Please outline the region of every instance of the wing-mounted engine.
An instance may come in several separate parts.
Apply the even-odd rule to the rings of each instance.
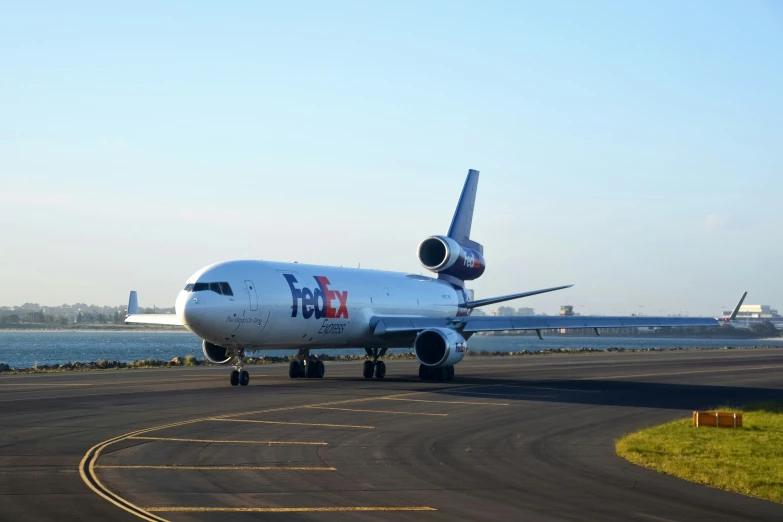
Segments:
[[[202,349],[206,359],[215,364],[226,364],[230,362],[235,358],[236,354],[233,349],[224,347],[207,342],[205,339],[202,344]]]
[[[483,274],[486,267],[483,255],[477,250],[463,246],[453,239],[445,236],[431,236],[420,243],[418,250],[418,258],[423,267],[430,271],[454,277],[460,280],[475,280]]]
[[[414,352],[417,359],[422,365],[433,368],[449,367],[461,362],[468,350],[466,341],[460,333],[449,328],[428,328],[418,334],[414,342]]]

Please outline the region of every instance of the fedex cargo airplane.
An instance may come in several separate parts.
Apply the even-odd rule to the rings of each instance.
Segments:
[[[483,246],[471,240],[470,236],[479,172],[470,169],[447,234],[428,237],[417,246],[419,263],[438,277],[394,272],[255,260],[228,261],[207,266],[191,276],[176,299],[175,314],[140,314],[136,291],[130,294],[126,323],[169,324],[183,325],[202,340],[203,354],[213,363],[234,365],[230,380],[231,385],[248,386],[250,374],[242,367],[245,354],[254,350],[297,349],[299,354],[289,365],[289,377],[322,378],[325,370],[323,362],[310,353],[314,348],[364,348],[368,357],[362,369],[364,378],[383,378],[387,371],[382,359],[388,348],[411,346],[419,363],[419,377],[423,380],[453,380],[456,365],[463,360],[468,350],[467,340],[478,331],[535,330],[540,338],[545,329],[576,328],[593,329],[597,335],[600,328],[682,326],[718,326],[716,318],[660,317],[553,316],[508,317],[470,316],[474,308],[568,288],[572,285],[561,286],[477,300],[465,282],[479,278],[486,269]]]

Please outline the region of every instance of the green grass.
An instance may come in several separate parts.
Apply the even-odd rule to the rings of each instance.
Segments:
[[[724,411],[743,411],[743,427],[735,429],[721,428],[693,427],[691,417],[647,429],[628,435],[617,441],[616,450],[618,454],[633,463],[660,472],[694,482],[755,497],[783,503],[783,402],[752,405],[743,409],[720,409]]]

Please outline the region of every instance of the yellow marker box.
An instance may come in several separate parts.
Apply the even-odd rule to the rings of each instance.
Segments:
[[[707,427],[730,428],[735,428],[742,427],[742,413],[711,411],[693,411],[693,423],[694,427]]]

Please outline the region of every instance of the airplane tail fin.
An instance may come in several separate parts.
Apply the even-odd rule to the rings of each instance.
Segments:
[[[448,236],[462,246],[475,250],[483,255],[483,246],[478,243],[471,240],[470,235],[477,188],[479,177],[479,171],[470,169],[468,174],[449,229]]]
[[[137,292],[132,290],[130,293],[128,306],[127,311],[128,316],[132,315],[139,314],[139,310]]]

